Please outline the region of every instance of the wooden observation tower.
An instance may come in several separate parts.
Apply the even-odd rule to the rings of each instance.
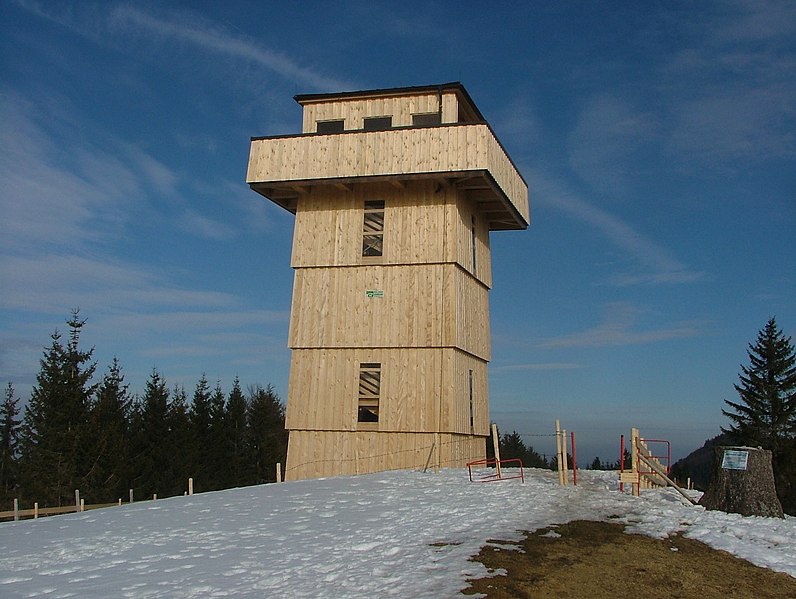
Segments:
[[[252,189],[295,215],[292,266],[295,270],[289,337],[292,352],[286,418],[289,442],[285,475],[288,480],[409,468],[459,467],[484,456],[489,427],[487,364],[490,358],[488,292],[491,286],[490,230],[524,230],[529,224],[528,187],[460,82],[441,85],[295,96],[304,111],[301,135],[252,138],[247,181]]]

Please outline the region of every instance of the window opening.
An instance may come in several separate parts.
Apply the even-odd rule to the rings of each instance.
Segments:
[[[363,127],[365,131],[375,131],[384,130],[392,128],[392,116],[381,116],[379,117],[368,117],[364,118]]]
[[[473,371],[471,368],[469,371],[469,398],[470,420],[470,424],[471,434],[474,430],[474,390]]]
[[[384,201],[366,201],[364,205],[363,233],[362,256],[367,257],[378,257],[383,255],[384,215]]]
[[[338,120],[316,121],[316,127],[317,133],[322,134],[340,133],[344,131],[344,120]]]
[[[471,218],[471,235],[472,257],[472,272],[474,276],[476,274],[477,262],[477,244],[476,221],[474,214]]]
[[[379,420],[379,411],[380,389],[381,367],[381,363],[360,363],[359,387],[358,402],[358,416],[357,421],[360,423],[377,423]]]
[[[441,124],[441,114],[437,111],[432,113],[421,113],[412,115],[412,124],[416,127],[423,127],[436,126]]]

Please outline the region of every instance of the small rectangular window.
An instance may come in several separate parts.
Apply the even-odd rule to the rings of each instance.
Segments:
[[[474,391],[473,374],[473,370],[469,370],[469,397],[470,419],[470,426],[471,434],[474,430]]]
[[[363,128],[367,131],[373,131],[386,130],[392,128],[392,116],[383,116],[379,117],[368,117],[364,118],[364,123]]]
[[[471,216],[471,237],[472,259],[472,274],[476,276],[477,260],[477,240],[476,221],[475,216]]]
[[[358,403],[358,414],[357,421],[360,423],[378,423],[379,419],[379,411],[381,368],[381,363],[360,363]]]
[[[326,134],[339,133],[344,131],[344,120],[339,120],[316,121],[316,127],[317,133],[322,134]]]
[[[432,113],[421,113],[412,115],[412,124],[416,127],[427,127],[441,125],[441,114],[437,111]]]
[[[363,231],[362,254],[363,257],[378,257],[383,255],[384,215],[384,201],[366,201],[364,207]]]

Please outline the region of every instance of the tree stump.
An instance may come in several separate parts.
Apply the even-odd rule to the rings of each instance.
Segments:
[[[715,448],[711,481],[699,504],[710,510],[717,510],[749,516],[784,517],[783,510],[776,493],[772,465],[772,451],[748,447],[724,447],[720,446]]]

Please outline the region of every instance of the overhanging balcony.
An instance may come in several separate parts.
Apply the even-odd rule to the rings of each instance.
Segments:
[[[380,131],[353,131],[328,135],[308,134],[252,139],[247,176],[247,181],[252,189],[290,211],[295,213],[297,198],[314,185],[335,185],[342,188],[366,180],[384,180],[398,184],[415,179],[436,179],[464,190],[468,197],[479,204],[479,209],[489,222],[491,230],[524,229],[530,224],[527,185],[486,123],[447,125],[423,128],[399,128]]]

